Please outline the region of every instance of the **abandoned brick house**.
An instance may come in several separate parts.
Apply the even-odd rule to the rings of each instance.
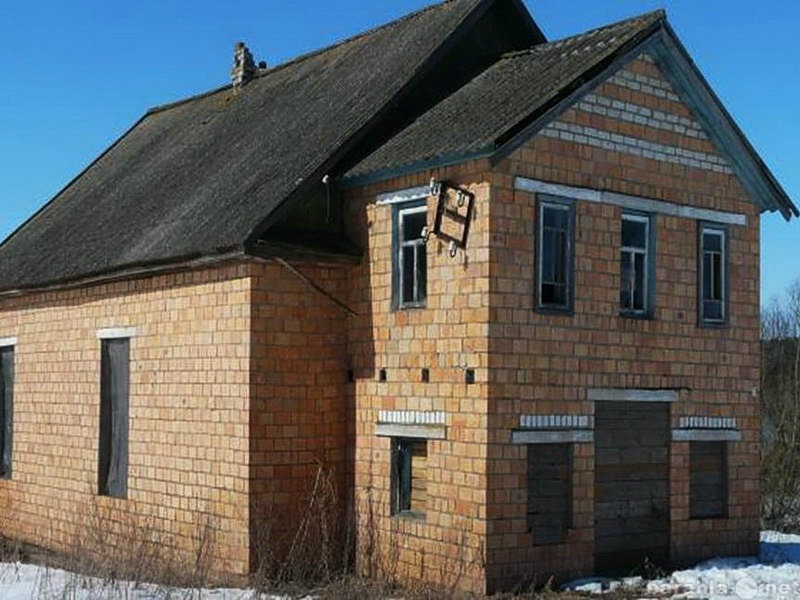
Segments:
[[[681,563],[710,556],[756,552],[759,526],[759,218],[763,211],[799,213],[705,82],[660,11],[548,43],[520,0],[450,0],[280,66],[255,65],[247,49],[238,45],[231,85],[149,112],[0,246],[0,369],[2,452],[0,532],[53,548],[67,547],[88,512],[103,509],[115,523],[147,522],[178,548],[189,548],[197,525],[211,518],[217,568],[242,575],[255,567],[255,525],[271,518],[287,526],[296,523],[319,468],[324,464],[356,524],[355,553],[360,569],[389,568],[401,579],[456,577],[462,590],[495,590],[550,574],[571,577],[643,562]]]

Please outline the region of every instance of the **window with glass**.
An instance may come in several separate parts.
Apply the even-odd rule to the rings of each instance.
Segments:
[[[570,200],[548,197],[540,200],[538,207],[537,256],[537,308],[547,311],[570,312],[573,306],[573,256],[574,204]]]
[[[393,303],[396,308],[403,308],[424,307],[427,295],[427,265],[426,242],[424,234],[427,224],[427,204],[423,201],[407,205],[396,206],[394,225],[395,254],[394,263],[394,286]]]
[[[727,319],[727,263],[726,230],[722,228],[704,225],[700,232],[700,262],[699,269],[700,305],[700,321],[707,324],[724,324]]]
[[[620,270],[620,305],[621,313],[625,315],[646,316],[650,313],[652,288],[652,280],[651,219],[648,215],[623,214],[621,228]]]

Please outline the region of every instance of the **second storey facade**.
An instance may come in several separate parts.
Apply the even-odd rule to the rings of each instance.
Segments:
[[[433,567],[466,578],[452,563],[478,564],[474,557],[485,551],[488,588],[551,574],[580,575],[648,560],[683,562],[706,556],[753,553],[758,545],[760,424],[759,407],[759,212],[726,162],[648,56],[642,55],[501,161],[478,160],[389,179],[350,190],[345,204],[369,259],[349,274],[350,304],[364,318],[354,317],[348,332],[355,377],[355,497],[379,502],[383,540],[403,536],[400,566],[417,578]],[[431,235],[442,203],[463,215],[472,213],[466,248],[454,252],[448,238]],[[657,115],[648,126],[635,124],[641,114]],[[452,236],[464,234],[453,216]],[[610,115],[599,108],[622,105]]]

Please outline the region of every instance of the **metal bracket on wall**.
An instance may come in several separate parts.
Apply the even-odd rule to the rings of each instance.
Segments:
[[[473,217],[475,201],[475,194],[466,189],[441,181],[431,180],[430,193],[437,199],[436,212],[433,233],[441,239],[449,243],[451,257],[455,256],[457,249],[466,249],[471,222]]]

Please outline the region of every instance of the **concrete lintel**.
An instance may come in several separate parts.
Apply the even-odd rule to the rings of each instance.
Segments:
[[[744,214],[720,211],[683,205],[652,199],[605,191],[544,182],[518,176],[515,180],[515,189],[532,193],[540,193],[566,197],[589,202],[610,204],[619,206],[625,209],[666,215],[739,226],[746,226],[748,217]]]
[[[594,441],[594,433],[590,430],[558,430],[554,431],[540,430],[516,430],[512,432],[512,444],[540,444],[563,443],[590,443]]]
[[[382,437],[420,438],[423,439],[437,439],[441,440],[446,439],[446,427],[442,426],[411,425],[378,423],[376,426],[376,435]]]
[[[122,339],[135,337],[137,332],[136,327],[128,327],[124,328],[106,328],[97,330],[97,339]]]
[[[742,434],[740,430],[732,429],[721,429],[717,430],[709,429],[672,429],[672,441],[730,441],[737,442],[742,440]]]
[[[430,194],[430,188],[426,186],[416,187],[384,193],[377,196],[377,204],[381,205],[386,204],[392,204],[427,198]]]
[[[17,345],[18,339],[17,337],[6,337],[4,338],[0,338],[0,347],[12,347]]]
[[[638,389],[606,389],[596,388],[588,390],[587,397],[588,401],[615,401],[638,402],[675,402],[679,400],[679,395],[678,390],[666,389],[660,390]]]

